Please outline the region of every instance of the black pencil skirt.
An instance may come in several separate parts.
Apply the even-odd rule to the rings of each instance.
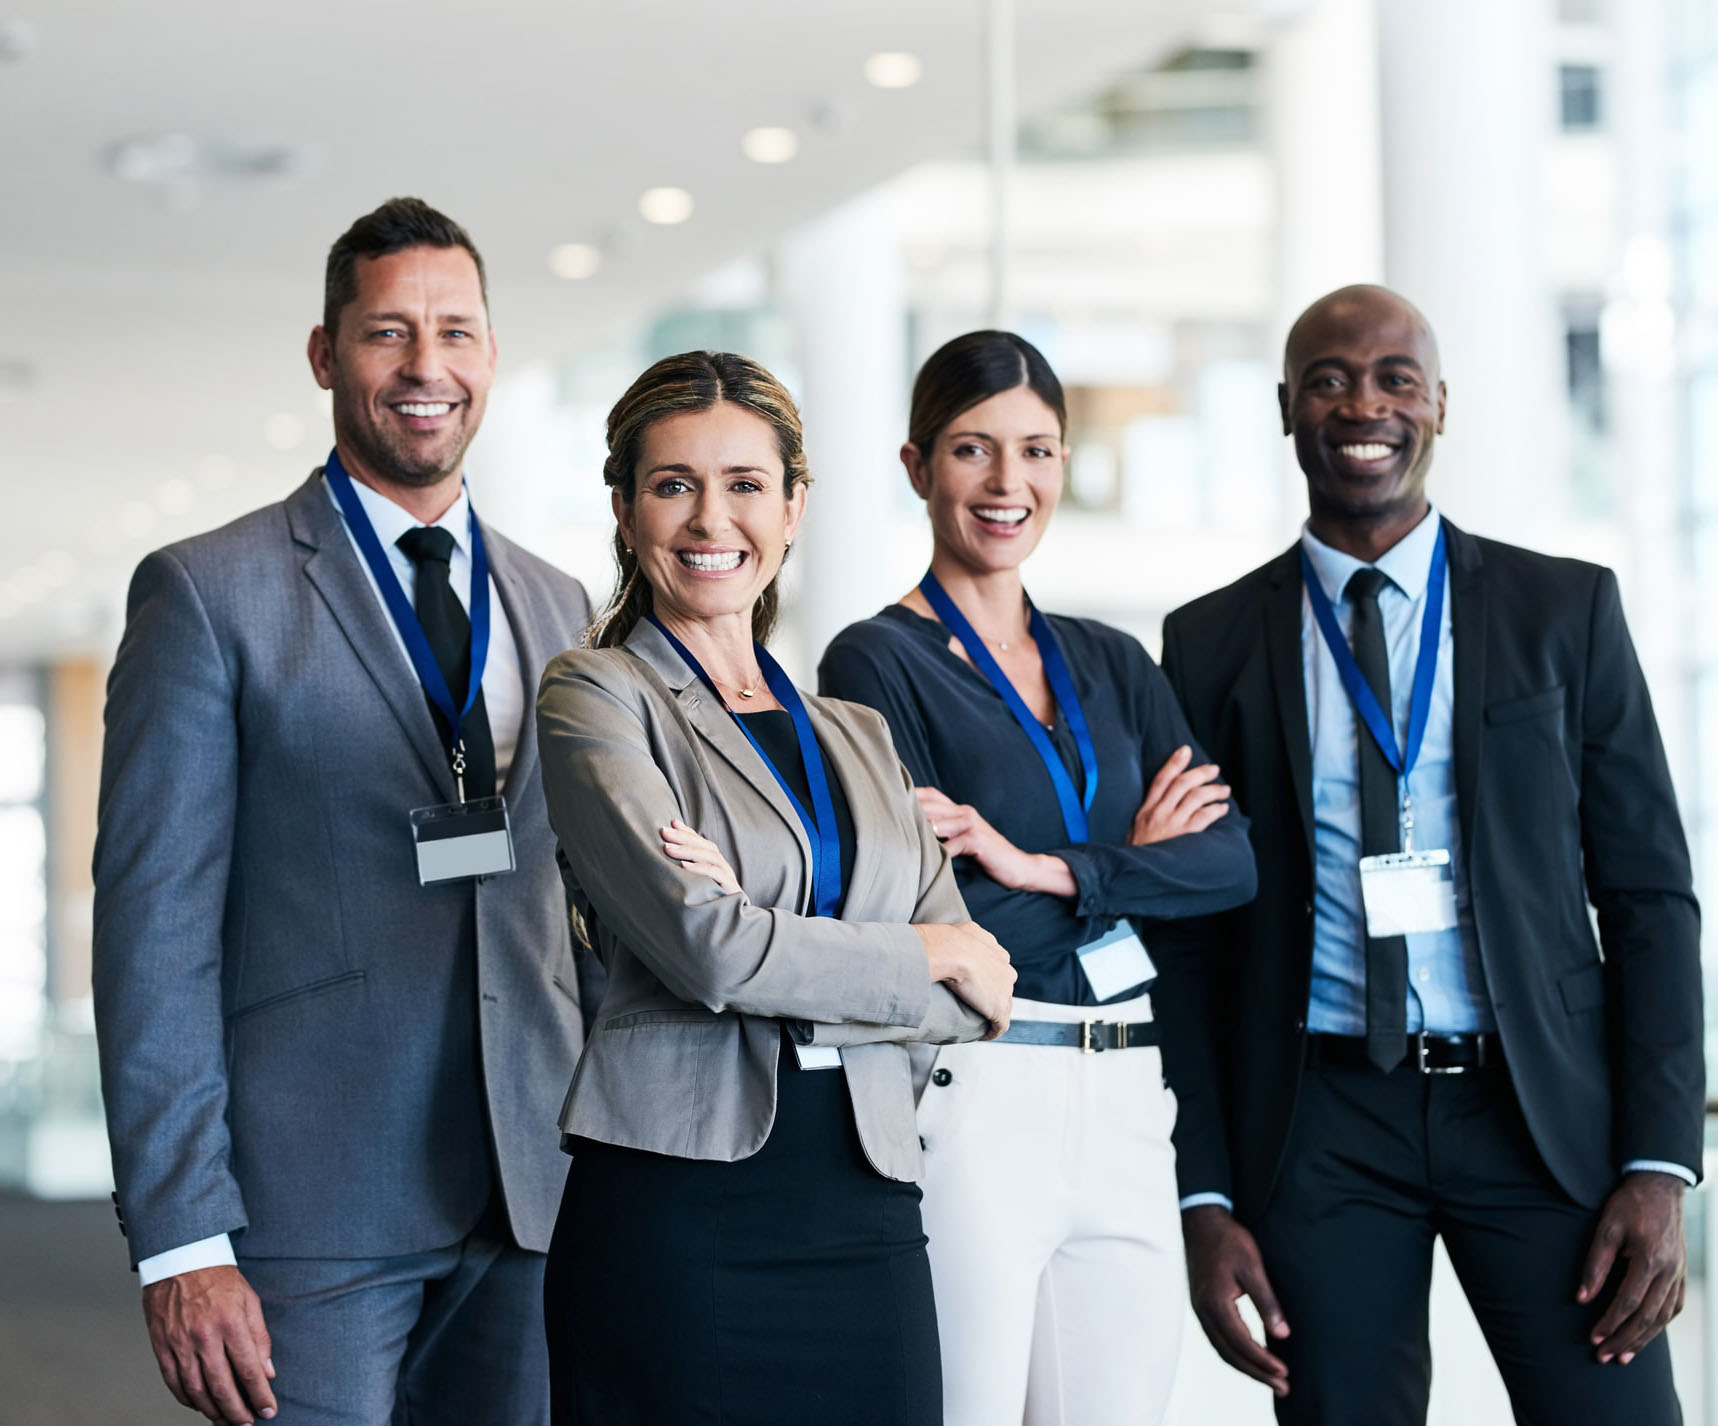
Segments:
[[[555,1426],[773,1426],[800,1420],[824,1426],[939,1426],[942,1406],[939,1346],[918,1186],[879,1177],[864,1157],[841,1070],[800,1071],[784,1046],[776,1120],[765,1146],[750,1158],[728,1163],[677,1158],[578,1139],[547,1264],[545,1300]]]

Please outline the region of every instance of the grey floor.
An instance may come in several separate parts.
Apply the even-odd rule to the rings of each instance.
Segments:
[[[130,1271],[111,1207],[105,1203],[48,1203],[0,1194],[0,1426],[199,1426],[203,1418],[177,1405],[163,1387],[147,1342],[140,1313],[137,1280]]]

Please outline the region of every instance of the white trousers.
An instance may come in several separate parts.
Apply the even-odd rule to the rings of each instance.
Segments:
[[[1176,1106],[1155,1047],[1086,1054],[1075,1048],[977,1043],[943,1047],[919,1102],[919,1127],[926,1146],[923,1215],[936,1296],[944,1376],[945,1426],[1156,1426],[1168,1406],[1186,1308],[1185,1272],[1171,1134]],[[1015,1020],[1151,1019],[1149,996],[1096,1010],[1015,1000]]]

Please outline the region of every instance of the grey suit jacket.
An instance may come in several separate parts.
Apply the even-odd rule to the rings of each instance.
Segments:
[[[454,1243],[476,1223],[498,1182],[517,1242],[546,1250],[565,1170],[555,1126],[556,1099],[582,1043],[569,926],[543,803],[534,720],[527,715],[506,786],[519,870],[484,882],[418,886],[408,812],[455,799],[452,777],[421,690],[317,471],[285,501],[146,557],[133,577],[126,628],[110,679],[95,866],[94,986],[103,1086],[121,1210],[134,1260],[227,1231],[244,1257],[378,1257]],[[581,585],[483,526],[486,550],[527,679],[579,636],[590,610]]]
[[[545,788],[571,900],[585,918],[609,976],[608,989],[560,1119],[567,1133],[682,1157],[735,1161],[759,1150],[773,1125],[782,1022],[802,1040],[844,1046],[845,1077],[864,1150],[879,1174],[906,1181],[921,1174],[911,1043],[927,1067],[932,1045],[981,1038],[987,1023],[942,986],[930,984],[923,945],[909,923],[968,920],[946,853],[927,826],[880,714],[858,705],[806,695],[807,708],[828,765],[849,802],[857,845],[841,920],[811,915],[811,853],[804,826],[731,715],[647,621],[619,649],[570,651],[548,665],[537,702]],[[677,816],[718,845],[744,890],[730,895],[664,856],[658,829]]]

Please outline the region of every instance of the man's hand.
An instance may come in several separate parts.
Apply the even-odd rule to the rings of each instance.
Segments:
[[[257,1416],[270,1420],[276,1413],[276,1403],[268,1382],[274,1378],[270,1340],[257,1295],[235,1266],[216,1266],[183,1273],[145,1286],[141,1297],[152,1348],[167,1387],[182,1405],[198,1411],[213,1421],[246,1426]]]
[[[1129,845],[1146,845],[1206,829],[1228,812],[1230,787],[1217,781],[1220,771],[1214,763],[1191,767],[1192,749],[1185,744],[1170,755],[1154,777],[1131,824]]]
[[[1192,1303],[1204,1331],[1219,1355],[1235,1369],[1270,1387],[1278,1398],[1289,1394],[1288,1369],[1284,1362],[1253,1337],[1235,1305],[1242,1296],[1250,1298],[1262,1319],[1268,1338],[1280,1340],[1289,1336],[1289,1326],[1272,1292],[1254,1237],[1221,1205],[1203,1204],[1190,1208],[1182,1215]]]
[[[1005,887],[1071,898],[1078,894],[1078,886],[1070,867],[1060,857],[1023,851],[994,828],[972,806],[956,803],[935,787],[921,787],[914,790],[935,835],[942,841],[952,856],[971,856],[990,878]]]
[[[1593,1328],[1590,1338],[1600,1362],[1617,1361],[1626,1366],[1682,1309],[1685,1297],[1686,1248],[1682,1202],[1686,1185],[1673,1175],[1654,1172],[1627,1173],[1605,1203],[1584,1270],[1576,1301],[1587,1303],[1596,1300],[1619,1257],[1629,1264],[1612,1303]]]

